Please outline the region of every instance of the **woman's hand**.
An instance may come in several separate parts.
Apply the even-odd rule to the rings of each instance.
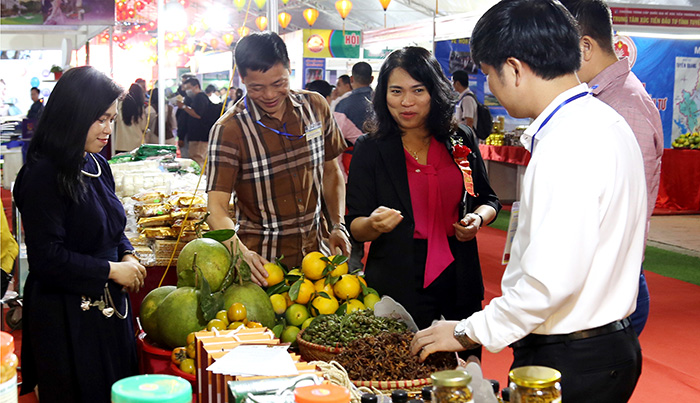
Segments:
[[[475,238],[476,234],[483,224],[481,217],[477,214],[469,213],[461,220],[457,223],[453,223],[453,227],[455,228],[455,236],[458,241],[463,242],[469,241]]]
[[[123,286],[126,291],[136,293],[143,287],[147,273],[145,267],[139,263],[138,259],[130,255],[126,255],[121,262],[110,262],[110,269],[109,278],[118,284]]]
[[[400,211],[383,206],[380,206],[374,210],[368,218],[372,229],[380,233],[387,233],[392,231],[403,219],[403,217]]]

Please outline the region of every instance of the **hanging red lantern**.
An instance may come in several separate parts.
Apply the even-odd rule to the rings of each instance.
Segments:
[[[125,3],[119,2],[118,2],[116,6],[117,11],[119,12],[127,9],[127,5]]]
[[[209,43],[210,45],[214,50],[218,48],[219,43],[218,39],[214,38],[212,38]]]
[[[138,11],[140,11],[144,9],[145,8],[145,4],[139,0],[137,0],[134,4],[134,9]]]
[[[257,27],[258,27],[260,31],[264,31],[267,28],[268,22],[267,18],[264,16],[260,16],[256,18],[255,23]]]
[[[136,14],[135,10],[133,9],[128,9],[127,13],[129,18],[134,18]]]
[[[306,21],[309,25],[311,28],[317,19],[319,14],[319,13],[316,9],[312,8],[308,8],[303,11],[303,16]]]
[[[288,26],[291,21],[291,15],[285,12],[282,12],[278,14],[278,21],[280,26],[284,29]]]

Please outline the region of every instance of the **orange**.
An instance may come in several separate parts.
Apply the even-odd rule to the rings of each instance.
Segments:
[[[298,295],[294,302],[298,304],[305,304],[309,302],[311,298],[315,291],[314,285],[309,279],[304,279],[300,286]]]
[[[186,342],[187,345],[192,344],[195,342],[195,332],[192,332],[187,335]]]
[[[368,293],[370,294],[365,295],[363,299],[363,302],[366,308],[374,309],[374,305],[378,302],[380,301],[380,297],[376,294],[372,293]]]
[[[225,310],[221,310],[216,313],[215,318],[220,320],[227,326],[229,325],[229,321],[227,315],[227,311]]]
[[[226,328],[228,324],[225,324],[222,320],[218,319],[214,319],[210,320],[207,325],[207,329],[208,331],[212,331],[213,329],[222,330],[226,330]]]
[[[180,370],[186,373],[190,374],[194,374],[195,372],[195,363],[193,359],[189,358],[184,360],[180,363]]]
[[[348,266],[347,261],[335,267],[329,274],[332,276],[338,277],[348,273]],[[330,255],[329,260],[334,261],[332,260],[336,257],[335,256],[331,256]]]
[[[301,266],[301,270],[307,279],[313,280],[317,280],[323,277],[323,272],[327,265],[326,261],[320,260],[325,256],[320,252],[312,252],[304,256]]]
[[[247,316],[247,311],[245,305],[239,302],[234,302],[229,308],[227,312],[227,317],[230,322],[240,321],[244,321]]]
[[[365,309],[365,305],[360,301],[356,299],[351,299],[347,301],[347,307],[346,314],[348,314],[357,310],[361,310]]]
[[[329,284],[325,284],[326,278],[322,278],[314,282],[314,288],[316,292],[317,293],[324,292],[328,294],[330,296],[334,296],[333,287],[329,282]]]
[[[285,314],[286,319],[288,324],[295,326],[301,326],[305,320],[309,318],[309,313],[307,309],[304,305],[300,304],[294,304],[288,308]]]
[[[280,266],[275,263],[265,263],[264,267],[268,274],[268,276],[266,279],[269,288],[270,287],[280,283],[284,280],[284,271]]]
[[[338,299],[344,300],[357,298],[361,291],[360,283],[357,276],[353,275],[345,274],[336,282],[333,288],[335,294]]]
[[[335,313],[339,306],[337,299],[332,296],[333,294],[329,294],[330,298],[326,298],[322,296],[317,296],[312,302],[312,307],[316,309],[311,310],[313,316],[331,314]]]
[[[276,314],[280,315],[285,313],[287,307],[287,303],[285,297],[281,294],[274,294],[269,297],[272,304],[274,310]]]
[[[189,344],[186,348],[186,353],[187,357],[194,359],[196,356],[196,351],[195,344],[193,343],[191,344]]]

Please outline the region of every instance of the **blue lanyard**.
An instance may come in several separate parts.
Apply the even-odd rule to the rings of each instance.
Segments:
[[[299,135],[295,135],[288,133],[286,127],[286,123],[283,124],[283,129],[282,131],[274,129],[268,126],[261,122],[261,120],[257,120],[255,123],[279,135],[282,135],[289,138],[294,140],[303,138],[306,134],[305,131],[303,134]],[[248,110],[247,101],[247,97],[245,97],[244,100],[244,105],[246,109],[247,110]]]
[[[530,148],[531,155],[534,151],[534,144],[535,138],[538,133],[562,107],[571,102],[584,96],[589,94],[591,91],[589,90],[575,95],[567,99],[557,106],[545,119],[533,136],[531,140],[531,150]]]

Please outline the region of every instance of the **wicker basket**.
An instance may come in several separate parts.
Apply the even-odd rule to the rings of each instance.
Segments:
[[[432,383],[430,378],[421,378],[423,379],[405,380],[372,381],[366,381],[350,380],[356,387],[367,387],[377,389],[377,390],[390,392],[397,389],[402,389],[411,392],[420,391],[424,386],[431,385]]]
[[[340,347],[330,347],[317,344],[306,341],[302,337],[304,330],[303,330],[298,333],[296,338],[302,358],[308,362],[319,360],[328,362],[332,360],[344,350]]]

